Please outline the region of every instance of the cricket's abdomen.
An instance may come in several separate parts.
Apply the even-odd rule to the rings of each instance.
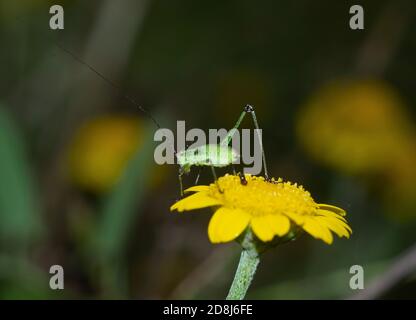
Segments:
[[[224,167],[236,162],[238,155],[236,151],[232,148],[228,146],[224,146],[213,144],[209,144],[194,148],[193,148],[178,152],[177,157],[178,163],[181,167],[192,166],[205,166]]]

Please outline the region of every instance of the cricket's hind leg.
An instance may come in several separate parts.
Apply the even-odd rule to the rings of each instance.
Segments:
[[[240,172],[239,171],[238,175],[240,179],[240,183],[245,186],[249,183],[248,182],[246,179],[244,174]]]
[[[259,141],[262,155],[263,166],[264,170],[264,175],[266,180],[269,180],[267,167],[265,154],[263,146],[262,139],[259,133],[261,131],[260,130],[255,112],[253,106],[249,104],[247,104],[244,108],[244,112],[251,114],[258,136]]]
[[[180,197],[182,198],[184,194],[183,187],[183,181],[182,176],[184,175],[184,171],[180,166],[178,173],[179,184],[180,190]]]
[[[240,127],[241,123],[246,115],[246,114],[250,114],[254,123],[257,132],[261,150],[262,156],[263,167],[264,173],[266,180],[270,180],[268,176],[268,172],[267,167],[265,154],[261,137],[260,138],[259,130],[260,130],[255,112],[253,105],[247,104],[242,112],[235,125],[221,142],[221,146],[222,145],[228,146],[230,143],[237,129]]]

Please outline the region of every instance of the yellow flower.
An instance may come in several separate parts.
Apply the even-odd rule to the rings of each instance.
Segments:
[[[135,117],[120,115],[104,115],[93,119],[84,124],[76,133],[69,147],[69,176],[74,184],[90,192],[97,193],[105,192],[111,189],[118,180],[135,151],[140,147],[143,136],[143,127],[139,118]]]
[[[383,82],[373,79],[359,79],[355,80],[339,80],[328,84],[319,89],[309,98],[301,109],[297,121],[297,135],[304,149],[315,159],[347,174],[360,175],[368,175],[381,173],[388,169],[395,160],[396,153],[406,147],[412,135],[412,125],[406,112],[406,106],[399,94],[394,88]]]
[[[170,209],[180,212],[208,207],[217,206],[218,208],[210,220],[208,231],[209,240],[213,243],[229,242],[235,239],[249,226],[257,237],[264,242],[270,241],[276,236],[282,237],[289,233],[293,225],[297,225],[314,237],[322,240],[328,244],[332,244],[333,238],[331,231],[342,237],[349,237],[352,231],[344,217],[345,211],[334,206],[323,204],[317,204],[303,187],[289,182],[284,182],[280,179],[267,181],[262,177],[244,175],[248,184],[242,184],[239,176],[228,174],[219,178],[217,184],[194,186],[185,191],[195,193],[175,203]]]

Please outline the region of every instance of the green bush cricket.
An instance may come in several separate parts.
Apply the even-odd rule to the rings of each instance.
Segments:
[[[206,166],[210,166],[214,180],[217,181],[217,176],[215,171],[215,167],[224,167],[232,165],[237,161],[240,155],[229,145],[234,135],[240,126],[246,114],[251,114],[255,127],[258,133],[259,128],[256,115],[252,105],[247,104],[244,108],[234,127],[230,130],[222,141],[218,144],[208,144],[193,148],[189,148],[175,153],[179,167],[179,173],[180,195],[183,196],[183,187],[182,176],[190,172],[192,166],[197,166],[201,167]],[[262,156],[265,178],[268,179],[268,174],[263,146],[260,136],[258,134]]]

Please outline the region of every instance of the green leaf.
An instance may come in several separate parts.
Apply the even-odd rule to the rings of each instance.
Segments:
[[[40,229],[40,218],[38,204],[36,201],[33,182],[22,136],[12,120],[6,109],[0,106],[0,238],[2,242],[7,240],[9,249],[26,247],[33,242],[34,238],[38,233]]]

